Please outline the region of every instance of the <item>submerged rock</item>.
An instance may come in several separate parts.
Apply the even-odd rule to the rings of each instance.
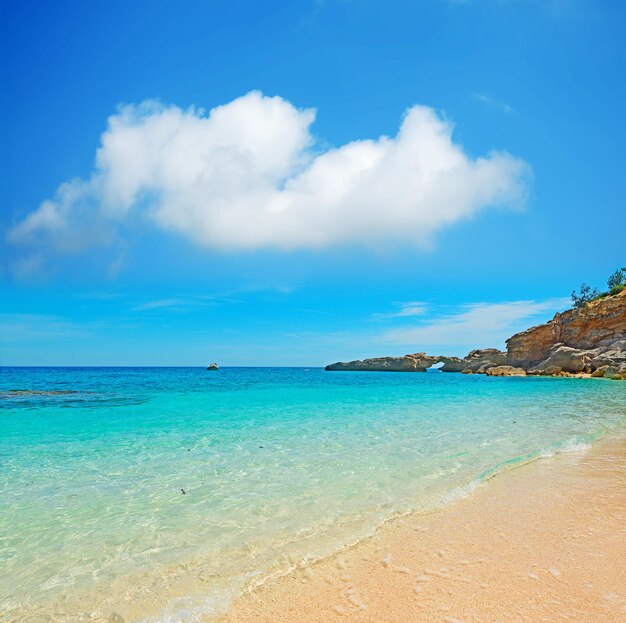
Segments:
[[[60,396],[72,395],[82,393],[77,390],[37,390],[11,389],[6,391],[0,392],[0,398],[27,397],[37,397]]]

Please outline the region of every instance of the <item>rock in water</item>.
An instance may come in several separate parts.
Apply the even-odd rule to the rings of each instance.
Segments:
[[[490,368],[485,372],[489,376],[526,376],[526,371],[522,368],[507,365],[501,366],[495,366]]]
[[[423,352],[418,353],[408,354],[402,357],[385,357],[334,363],[324,367],[328,371],[380,371],[403,372],[424,372],[433,365],[441,362],[445,364],[455,364],[462,361],[456,357],[430,356]]]

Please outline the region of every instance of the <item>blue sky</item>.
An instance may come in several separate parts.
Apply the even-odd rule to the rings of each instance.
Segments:
[[[1,5],[1,254],[0,363],[11,365],[203,365],[215,360],[224,365],[320,365],[340,359],[411,352],[462,354],[475,347],[503,346],[504,338],[565,308],[570,291],[583,281],[602,287],[611,271],[626,263],[625,201],[626,4],[612,0],[480,0],[253,2],[150,1],[85,3],[71,0],[54,3],[5,0]]]

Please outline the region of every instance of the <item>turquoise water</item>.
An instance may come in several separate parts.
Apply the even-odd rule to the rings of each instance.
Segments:
[[[622,433],[626,418],[626,383],[597,379],[502,378],[448,373],[330,373],[317,369],[232,368],[211,372],[196,368],[2,368],[0,376],[0,613],[15,621],[108,621],[114,612],[127,621],[197,621],[225,610],[238,592],[305,562],[328,554],[367,535],[389,518],[413,510],[427,510],[468,494],[476,484],[493,473],[546,454],[580,449],[607,433]]]

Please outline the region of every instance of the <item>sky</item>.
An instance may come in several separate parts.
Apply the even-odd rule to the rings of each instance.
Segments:
[[[504,347],[504,339],[569,307],[571,291],[583,282],[602,288],[611,272],[626,264],[625,198],[626,194],[626,4],[618,0],[320,0],[277,2],[140,0],[103,2],[4,0],[0,5],[0,301],[0,365],[182,365],[317,366],[339,360],[417,352],[463,355],[477,347]]]

